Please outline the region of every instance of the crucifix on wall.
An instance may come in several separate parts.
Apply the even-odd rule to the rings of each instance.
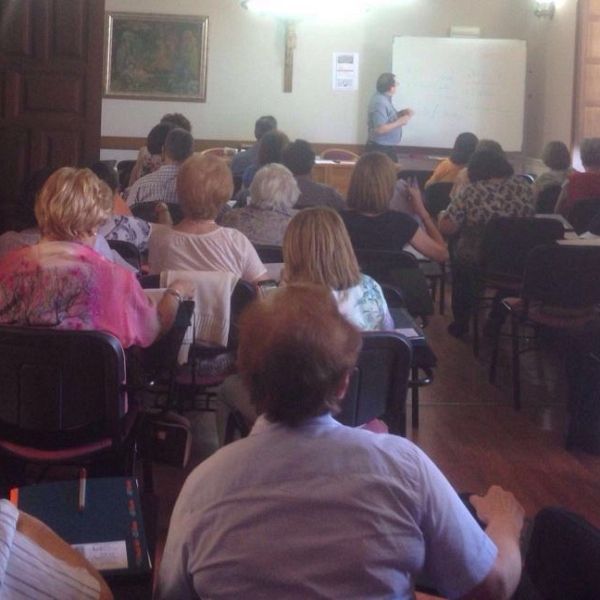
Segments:
[[[284,93],[292,93],[294,53],[297,44],[296,29],[296,21],[285,21],[285,51],[284,74]]]

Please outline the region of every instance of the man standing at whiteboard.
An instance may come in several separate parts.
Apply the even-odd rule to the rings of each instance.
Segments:
[[[376,85],[377,91],[370,100],[368,108],[368,140],[366,146],[366,152],[378,151],[384,153],[397,164],[397,148],[402,138],[402,127],[408,123],[414,114],[414,110],[406,108],[397,112],[392,103],[392,96],[396,93],[397,85],[395,75],[391,73],[383,73],[378,77]]]

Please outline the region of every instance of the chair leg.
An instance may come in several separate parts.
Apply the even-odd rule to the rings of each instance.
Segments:
[[[446,285],[445,287],[446,281],[446,264],[445,262],[441,264],[440,288],[439,291],[440,295],[439,300],[439,312],[442,316],[445,311],[445,299]]]
[[[519,321],[517,317],[511,315],[511,331],[512,353],[512,369],[513,391],[513,402],[515,410],[520,410],[521,406],[520,389],[520,368],[519,345]]]
[[[492,352],[488,381],[493,385],[495,383],[497,363],[499,352],[499,348],[501,333],[501,327],[498,327],[494,333],[494,336]]]
[[[479,301],[477,298],[473,311],[473,315],[472,319],[473,327],[473,353],[475,357],[479,357]]]
[[[419,425],[419,386],[418,377],[419,379],[418,367],[411,367],[411,378],[413,382],[411,386],[412,414],[412,429],[418,429]]]

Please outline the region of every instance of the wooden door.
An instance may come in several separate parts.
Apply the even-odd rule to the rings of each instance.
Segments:
[[[0,204],[18,203],[20,199],[20,186],[25,176],[30,172],[41,167],[82,166],[99,159],[101,114],[104,12],[104,0],[0,0]]]
[[[574,141],[577,145],[583,137],[600,137],[600,0],[580,0],[578,8],[578,28],[576,58],[576,67],[577,77],[575,111]]]

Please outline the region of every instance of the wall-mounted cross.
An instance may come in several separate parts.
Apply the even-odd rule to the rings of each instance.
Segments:
[[[296,28],[296,21],[289,20],[285,22],[285,51],[284,74],[284,93],[292,93],[293,74],[294,54],[297,45]]]

